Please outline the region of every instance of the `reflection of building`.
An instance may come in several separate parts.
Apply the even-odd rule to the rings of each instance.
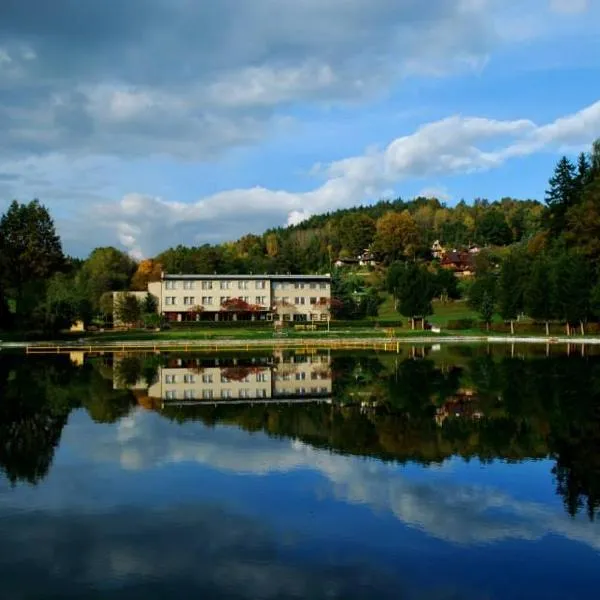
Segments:
[[[148,397],[158,399],[165,403],[234,403],[326,400],[330,398],[332,393],[331,359],[329,354],[297,355],[286,355],[278,353],[271,357],[242,359],[188,358],[169,358],[157,371],[155,382],[146,388]],[[139,390],[145,383],[141,380],[125,387]],[[115,386],[119,385],[115,377]]]
[[[476,397],[473,390],[460,390],[453,396],[447,399],[442,406],[436,409],[435,422],[440,427],[447,419],[454,418],[460,418],[474,420],[480,419],[484,414],[479,410]]]

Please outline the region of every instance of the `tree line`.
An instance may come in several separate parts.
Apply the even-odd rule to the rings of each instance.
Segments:
[[[435,198],[395,199],[314,216],[296,226],[271,229],[261,235],[249,234],[235,241],[215,245],[183,246],[168,249],[151,258],[137,262],[116,247],[96,247],[85,260],[66,256],[49,211],[37,200],[27,203],[12,202],[0,219],[0,328],[56,331],[81,318],[85,323],[103,323],[112,317],[112,291],[146,289],[148,282],[158,280],[162,270],[172,273],[321,273],[335,271],[333,264],[340,257],[355,257],[368,247],[380,262],[379,276],[369,280],[339,273],[334,276],[334,301],[331,308],[336,318],[361,318],[377,314],[382,289],[393,294],[401,314],[411,317],[428,317],[432,299],[465,297],[487,325],[496,311],[512,324],[523,312],[539,321],[584,325],[588,320],[600,318],[600,290],[597,285],[600,248],[600,142],[596,142],[589,153],[581,153],[575,162],[566,157],[560,159],[551,177],[544,202],[506,198],[493,202],[478,198],[469,204],[462,201],[451,208]],[[485,248],[475,261],[476,275],[474,282],[457,284],[430,255],[431,242],[439,239],[447,248],[459,248],[475,242]],[[136,313],[141,321],[148,311],[131,303],[121,312]]]

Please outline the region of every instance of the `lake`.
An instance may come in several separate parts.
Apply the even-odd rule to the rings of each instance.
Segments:
[[[0,596],[11,600],[41,598],[390,599],[564,599],[592,597],[600,587],[600,526],[596,520],[600,502],[600,354],[576,347],[402,347],[400,353],[260,352],[244,355],[175,353],[138,355],[98,354],[34,355],[0,352]]]

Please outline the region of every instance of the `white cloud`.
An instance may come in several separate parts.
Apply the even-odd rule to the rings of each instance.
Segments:
[[[189,204],[134,193],[124,196],[120,202],[95,205],[92,210],[93,227],[104,236],[118,233],[120,242],[136,256],[149,255],[174,244],[220,241],[251,231],[260,232],[269,226],[298,223],[313,214],[361,203],[384,196],[395,184],[410,178],[425,178],[467,173],[497,168],[513,157],[529,155],[541,151],[554,151],[568,145],[575,146],[591,143],[600,133],[600,101],[574,114],[562,117],[548,124],[540,125],[525,119],[506,121],[472,117],[454,116],[422,126],[413,133],[397,138],[382,150],[370,149],[365,155],[347,158],[313,171],[326,179],[319,187],[307,192],[296,193],[259,187],[224,191]]]
[[[407,74],[445,73],[478,67],[498,40],[487,0],[449,3],[444,0],[431,0],[424,6],[408,0],[332,0],[328,2],[265,0],[241,3],[224,0],[218,4],[203,2],[173,2],[169,0],[132,0],[118,9],[101,3],[94,5],[56,0],[51,13],[27,8],[32,0],[25,0],[4,10],[0,26],[0,69],[9,70],[10,78],[0,78],[0,120],[4,125],[4,139],[0,152],[6,156],[55,152],[78,155],[89,153],[134,156],[156,154],[205,159],[234,146],[257,140],[289,104],[355,101],[380,92]]]
[[[589,7],[589,0],[550,0],[551,9],[556,12],[562,14],[578,14],[586,12]]]
[[[117,464],[125,470],[146,470],[185,462],[201,464],[213,469],[256,476],[304,469],[321,474],[328,484],[327,492],[349,503],[363,504],[392,514],[403,523],[437,538],[460,544],[485,544],[510,539],[536,540],[550,534],[556,534],[600,550],[600,525],[570,518],[561,507],[513,498],[501,490],[490,487],[453,483],[452,477],[433,469],[427,478],[416,481],[406,477],[401,467],[355,457],[337,455],[294,440],[275,440],[261,433],[251,435],[235,427],[206,428],[201,424],[190,422],[183,427],[174,427],[157,414],[138,410],[112,428],[100,428],[87,418],[70,423],[63,433],[62,445],[77,447],[79,459],[85,462]],[[56,501],[78,507],[80,500],[62,497]],[[81,439],[86,439],[85,447],[80,444]]]
[[[451,196],[447,188],[443,186],[429,186],[421,189],[417,194],[417,196],[425,198],[433,198],[437,199],[441,201],[447,201],[451,199]]]

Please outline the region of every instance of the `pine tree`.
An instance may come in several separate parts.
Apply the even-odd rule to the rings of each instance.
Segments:
[[[526,272],[524,262],[521,256],[511,252],[506,258],[503,263],[498,284],[498,302],[500,315],[506,321],[510,321],[511,332],[514,336],[514,322],[523,309],[523,295]]]
[[[567,335],[570,335],[570,328],[571,324],[579,322],[583,333],[584,323],[590,314],[591,281],[589,265],[583,256],[574,252],[564,252],[557,257],[553,264],[553,275],[555,290],[555,304],[557,316],[565,322]]]
[[[552,280],[552,274],[551,265],[545,256],[539,256],[533,264],[530,276],[527,281],[524,293],[524,302],[525,310],[529,317],[535,320],[540,320],[545,323],[546,335],[549,336],[549,321],[554,317],[554,288]]]
[[[490,324],[492,321],[495,308],[493,298],[489,292],[490,291],[484,291],[480,307],[479,308],[479,315],[481,319],[486,325],[486,330],[489,331]]]
[[[396,293],[399,301],[398,306],[398,310],[402,314],[411,318],[411,326],[414,330],[414,322],[415,318],[421,318],[423,321],[423,327],[425,318],[433,313],[432,300],[435,292],[435,288],[432,274],[428,271],[426,267],[420,265],[415,262],[409,262],[399,268],[397,275]]]
[[[575,205],[577,189],[576,172],[575,167],[567,157],[563,156],[556,166],[553,177],[549,181],[550,187],[546,192],[546,202],[549,208],[550,226],[551,233],[558,235],[564,231],[566,225],[565,220],[567,210]]]

